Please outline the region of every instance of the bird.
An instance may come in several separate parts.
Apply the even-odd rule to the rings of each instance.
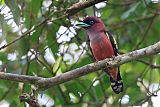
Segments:
[[[84,19],[84,20],[80,22],[77,23],[76,26],[82,27],[86,32],[89,38],[90,46],[92,54],[95,60],[98,61],[103,60],[107,58],[115,58],[113,57],[118,56],[118,49],[117,44],[111,33],[106,29],[105,25],[101,19],[95,16],[89,16],[85,18]],[[120,73],[120,68],[118,65],[117,67],[111,68],[106,68],[108,67],[102,68],[104,72],[106,72],[110,79],[111,87],[113,91],[117,94],[123,92],[123,82]]]

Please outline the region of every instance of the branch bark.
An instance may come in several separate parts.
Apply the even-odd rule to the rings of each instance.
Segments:
[[[24,75],[14,74],[10,73],[0,72],[0,79],[5,80],[13,81],[18,82],[29,83],[34,84],[36,80],[37,81],[43,79],[42,77],[37,77]]]
[[[101,69],[105,67],[109,67],[112,68],[131,61],[134,60],[136,60],[140,58],[148,56],[158,54],[156,53],[160,53],[160,41],[155,44],[142,49],[137,50],[121,55],[117,56],[113,58],[108,58],[104,60],[94,63],[89,64],[84,66],[67,72],[58,76],[57,76],[50,78],[37,77],[31,76],[21,75],[8,73],[0,72],[0,79],[13,81],[20,82],[28,83],[37,85],[40,89],[46,89],[52,86],[66,82],[74,79],[88,74],[93,72],[94,71]]]
[[[105,1],[107,0],[86,0],[86,1],[73,4],[72,6],[66,9],[65,14],[69,15],[67,16],[72,16],[85,8],[87,8],[101,2]]]

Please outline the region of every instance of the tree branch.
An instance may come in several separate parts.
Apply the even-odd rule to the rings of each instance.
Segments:
[[[74,79],[88,74],[94,71],[101,69],[105,67],[114,68],[112,67],[118,66],[125,63],[129,62],[133,60],[136,60],[140,58],[148,56],[158,54],[156,53],[160,53],[160,41],[155,44],[142,49],[137,50],[130,52],[126,54],[120,55],[113,58],[108,58],[104,60],[94,63],[89,64],[84,66],[67,72],[58,76],[57,76],[50,78],[37,77],[31,76],[21,75],[8,73],[0,72],[0,79],[14,81],[18,82],[22,82],[34,84],[38,86],[41,88],[46,89],[52,86],[66,82]]]
[[[86,0],[86,1],[73,4],[72,6],[66,9],[65,14],[69,15],[67,16],[72,16],[78,12],[84,9],[85,8],[87,8],[91,6],[101,2],[105,1],[107,0]]]
[[[5,80],[13,81],[18,82],[29,83],[34,84],[36,80],[37,81],[43,79],[42,77],[26,76],[26,75],[13,74],[11,73],[0,72],[0,79]]]

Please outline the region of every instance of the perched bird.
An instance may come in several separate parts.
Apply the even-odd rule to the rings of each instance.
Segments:
[[[96,17],[92,16],[93,17],[87,17],[82,21],[84,22],[80,22],[75,26],[79,26],[85,29],[88,36],[89,36],[90,46],[93,56],[97,62],[98,61],[108,58],[111,58],[118,55],[118,49],[115,41],[110,32],[107,31],[103,22],[103,21]],[[123,85],[122,80],[120,75],[120,71],[119,67],[114,67],[116,68],[104,68],[103,70],[109,75],[112,89],[116,94],[118,94],[123,91]]]

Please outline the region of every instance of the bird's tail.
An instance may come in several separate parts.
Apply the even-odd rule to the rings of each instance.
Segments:
[[[119,66],[118,68],[108,69],[110,70],[106,69],[104,70],[110,77],[111,86],[113,91],[117,94],[118,94],[123,91],[123,84],[122,79],[120,75],[120,73]]]

